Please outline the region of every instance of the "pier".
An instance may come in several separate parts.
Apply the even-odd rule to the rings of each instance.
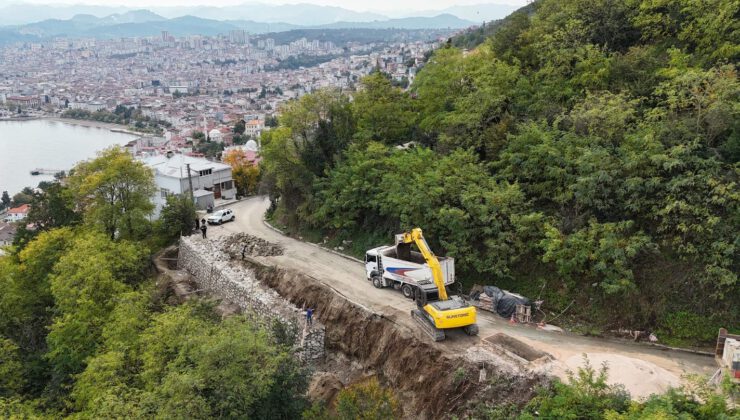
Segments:
[[[63,170],[57,169],[56,169],[37,168],[30,171],[31,176],[32,175],[54,175],[60,172],[63,172]]]

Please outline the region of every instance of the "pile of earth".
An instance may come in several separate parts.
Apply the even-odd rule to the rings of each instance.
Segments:
[[[284,249],[280,245],[266,241],[260,238],[244,233],[236,233],[225,238],[221,247],[232,259],[242,259],[246,256],[263,256],[263,257],[283,255]]]

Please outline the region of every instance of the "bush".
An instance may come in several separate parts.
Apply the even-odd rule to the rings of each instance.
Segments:
[[[585,358],[586,365],[575,372],[568,372],[568,383],[564,383],[558,380],[554,382],[551,388],[545,388],[527,405],[521,418],[526,419],[542,418],[573,419],[599,419],[604,418],[604,413],[608,411],[623,412],[627,410],[630,404],[630,394],[621,386],[615,386],[607,384],[608,368],[604,364],[597,372]]]
[[[713,342],[716,338],[720,326],[716,325],[711,318],[686,311],[680,311],[667,314],[659,327],[658,333],[662,336],[668,337],[667,342],[680,345]]]
[[[381,386],[376,378],[372,378],[365,382],[356,384],[339,392],[337,399],[337,415],[340,420],[381,420],[397,418],[401,416],[400,406],[394,395],[392,390],[381,387]]]

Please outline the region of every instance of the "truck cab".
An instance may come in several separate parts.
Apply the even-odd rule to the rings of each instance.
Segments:
[[[383,275],[378,265],[379,260],[378,255],[378,250],[383,247],[377,247],[379,248],[374,248],[367,251],[365,257],[365,263],[366,279],[371,280],[374,275]]]

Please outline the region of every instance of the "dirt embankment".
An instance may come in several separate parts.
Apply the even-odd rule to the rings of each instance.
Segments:
[[[464,417],[482,400],[490,404],[507,403],[523,403],[531,399],[537,385],[547,383],[546,375],[529,370],[512,368],[511,357],[504,362],[489,351],[461,347],[451,341],[441,348],[403,325],[352,302],[333,289],[314,278],[294,270],[267,265],[259,260],[265,256],[280,255],[283,250],[276,244],[243,233],[210,242],[234,265],[244,264],[259,282],[273,290],[296,307],[312,307],[316,309],[316,317],[325,327],[327,360],[317,367],[309,394],[317,399],[332,401],[341,388],[374,375],[395,393],[406,418],[421,419],[449,418],[453,415]],[[174,268],[172,261],[175,250],[171,250],[157,259],[158,270],[167,276],[176,296],[189,296],[193,293],[190,276]]]
[[[430,344],[421,340],[408,331],[397,326],[392,322],[350,302],[315,279],[289,270],[266,266],[248,257],[244,261],[255,271],[256,277],[296,306],[308,306],[316,308],[316,315],[326,327],[326,345],[329,352],[337,352],[362,365],[367,374],[377,374],[384,383],[397,392],[406,418],[443,418],[453,413],[460,414],[468,410],[473,401],[489,398],[493,401],[521,403],[530,399],[536,385],[545,380],[542,376],[513,375],[499,371],[494,364],[485,364],[485,380],[480,381],[481,365],[465,357],[449,357]],[[495,383],[497,381],[506,382],[505,387]],[[495,395],[488,391],[496,389]]]

